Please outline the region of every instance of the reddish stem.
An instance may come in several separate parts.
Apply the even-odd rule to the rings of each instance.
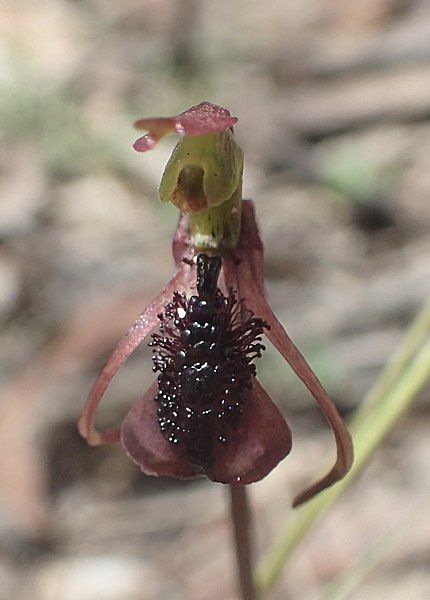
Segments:
[[[243,600],[257,600],[257,595],[253,575],[252,561],[251,526],[251,511],[248,500],[246,489],[244,485],[234,484],[236,485],[229,485],[231,510],[231,516],[233,527],[233,535],[239,579],[240,597]]]

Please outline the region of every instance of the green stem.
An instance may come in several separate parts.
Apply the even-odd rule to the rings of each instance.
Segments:
[[[231,514],[233,529],[233,535],[236,557],[239,579],[240,598],[243,600],[256,600],[257,595],[253,577],[252,560],[251,525],[251,511],[248,500],[246,486],[240,485],[229,485],[230,496]]]
[[[257,582],[261,592],[270,589],[280,573],[285,563],[298,544],[317,521],[326,513],[333,503],[348,487],[361,471],[371,455],[407,409],[430,375],[430,343],[429,338],[430,330],[429,305],[426,305],[406,336],[404,341],[392,361],[387,367],[368,396],[365,404],[358,410],[351,427],[355,448],[355,462],[348,476],[335,486],[313,500],[299,511],[295,518],[287,526],[277,542],[264,560],[257,572]]]
[[[354,416],[353,421],[354,426],[358,426],[367,416],[372,409],[389,390],[425,339],[430,332],[430,301],[428,301],[416,317],[403,339],[401,343],[391,358],[389,363],[384,369],[377,381],[366,396]]]

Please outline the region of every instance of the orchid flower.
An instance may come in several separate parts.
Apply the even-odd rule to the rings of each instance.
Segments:
[[[133,144],[138,152],[150,150],[166,134],[177,133],[180,138],[165,169],[159,190],[162,201],[171,201],[181,212],[172,247],[177,274],[143,311],[118,344],[98,376],[90,393],[79,422],[79,432],[92,445],[120,442],[131,459],[148,475],[165,475],[183,478],[205,475],[213,481],[232,484],[247,484],[261,480],[291,451],[291,431],[282,415],[258,380],[253,362],[265,348],[260,342],[263,332],[314,396],[333,432],[338,458],[329,473],[299,494],[292,505],[298,506],[345,476],[352,465],[353,455],[351,437],[334,404],[272,310],[266,298],[264,284],[264,255],[253,203],[241,197],[243,155],[234,138],[233,125],[238,121],[226,110],[209,103],[203,103],[175,117],[138,120],[135,126],[148,132]],[[94,423],[97,407],[112,378],[127,359],[161,322],[161,334],[152,334],[154,371],[160,374],[132,408],[119,427],[102,431],[96,429]]]

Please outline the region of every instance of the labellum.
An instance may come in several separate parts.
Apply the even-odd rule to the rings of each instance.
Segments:
[[[222,263],[221,256],[208,257],[205,253],[197,256],[197,294],[188,299],[184,294],[174,293],[172,302],[167,304],[163,313],[159,314],[162,335],[153,334],[150,345],[154,347],[153,370],[160,373],[158,377],[157,409],[158,419],[162,431],[172,445],[182,445],[191,464],[209,476],[214,460],[214,444],[228,445],[229,439],[238,428],[245,407],[244,390],[251,390],[256,372],[255,366],[252,362],[264,349],[260,336],[268,325],[248,311],[231,288],[226,297],[217,286]]]

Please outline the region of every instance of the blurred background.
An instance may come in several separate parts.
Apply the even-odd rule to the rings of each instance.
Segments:
[[[172,274],[170,242],[177,217],[176,209],[158,202],[157,185],[175,140],[170,139],[145,156],[133,152],[133,121],[139,117],[172,115],[206,99],[227,108],[240,119],[235,134],[246,155],[244,195],[255,199],[266,246],[267,288],[275,310],[345,415],[352,413],[403,336],[405,330],[430,293],[430,2],[423,0],[250,0],[224,1],[164,0],[1,0],[0,15],[0,597],[42,600],[234,599],[234,567],[223,487],[203,480],[186,483],[144,477],[117,447],[89,448],[78,436],[75,424],[94,378],[123,331]],[[382,537],[394,531],[400,537],[377,567],[349,597],[355,599],[422,599],[430,597],[430,452],[429,388],[377,452],[365,473],[297,550],[270,598],[317,599],[326,583],[346,571]],[[290,513],[291,497],[334,461],[333,441],[312,399],[277,354],[269,349],[259,368],[262,380],[293,426],[294,452],[251,491],[257,522],[258,555],[263,554]],[[150,354],[144,347],[123,368],[109,390],[100,413],[100,424],[117,424],[151,380]]]

